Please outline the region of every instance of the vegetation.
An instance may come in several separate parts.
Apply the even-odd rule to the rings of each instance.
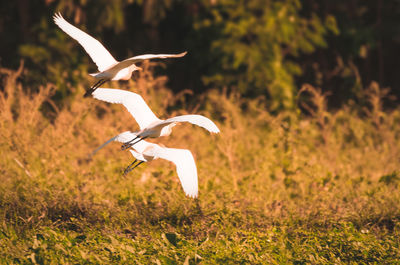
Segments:
[[[99,39],[117,59],[145,53],[175,53],[187,50],[188,54],[184,59],[168,61],[166,69],[157,69],[156,74],[167,74],[170,80],[168,85],[175,93],[190,89],[196,94],[201,94],[208,89],[218,89],[239,90],[242,96],[251,97],[265,96],[268,100],[268,110],[295,109],[296,105],[295,99],[299,89],[305,83],[309,83],[331,93],[330,106],[340,107],[350,99],[358,101],[362,98],[363,89],[375,80],[383,87],[393,87],[392,93],[399,96],[400,79],[397,70],[400,66],[396,56],[399,44],[399,27],[400,9],[398,0],[348,0],[328,1],[306,0],[149,0],[92,0],[45,0],[33,4],[26,0],[18,0],[10,4],[6,2],[0,4],[0,36],[2,40],[0,54],[2,67],[16,69],[22,57],[30,74],[24,78],[28,86],[45,85],[50,82],[57,86],[56,100],[60,102],[76,93],[75,87],[83,81],[87,72],[96,72],[95,66],[81,47],[54,24],[51,16],[59,10],[68,21]]]
[[[0,264],[341,264],[398,264],[400,259],[400,110],[398,106],[399,62],[397,58],[400,10],[398,0],[349,0],[327,1],[305,0],[95,0],[55,0],[37,1],[18,0],[0,3],[0,138]],[[160,118],[195,112],[212,118],[221,130],[221,134],[213,135],[187,124],[169,136],[155,141],[170,147],[191,149],[198,168],[200,195],[196,200],[185,197],[173,165],[161,159],[142,165],[126,176],[121,174],[134,158],[114,142],[93,156],[89,155],[95,148],[120,132],[137,129],[137,124],[123,107],[82,97],[84,89],[94,82],[86,73],[96,71],[94,64],[78,44],[54,25],[51,15],[60,10],[66,19],[99,39],[117,59],[144,53],[174,53],[188,50],[188,55],[178,60],[143,63],[130,82],[112,82],[104,87],[128,89],[140,93]]]
[[[77,97],[61,109],[50,99],[56,88],[52,85],[42,86],[37,93],[26,93],[19,81],[22,71],[1,70],[4,89],[0,95],[1,170],[0,195],[0,256],[2,263],[45,264],[78,263],[149,264],[210,264],[221,263],[280,264],[285,263],[388,264],[400,261],[400,180],[398,162],[400,149],[399,110],[383,113],[381,104],[386,92],[375,83],[365,90],[366,109],[348,105],[334,113],[326,110],[326,97],[318,89],[308,85],[302,88],[298,102],[310,115],[284,111],[274,116],[267,112],[263,99],[242,99],[238,93],[210,90],[195,106],[184,103],[182,94],[175,96],[165,87],[166,77],[153,78],[152,65],[146,64],[144,71],[124,88],[130,87],[142,94],[156,113],[162,116],[195,112],[204,114],[218,121],[222,135],[211,136],[203,130],[187,125],[161,141],[167,146],[191,149],[198,165],[200,192],[198,200],[188,199],[183,193],[173,165],[161,160],[142,165],[124,178],[122,172],[132,159],[129,153],[121,151],[118,144],[112,144],[89,160],[88,154],[103,142],[118,133],[138,126],[122,106]],[[185,105],[181,110],[176,105]]]

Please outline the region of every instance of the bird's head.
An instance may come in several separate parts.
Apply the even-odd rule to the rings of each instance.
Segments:
[[[142,68],[137,66],[134,64],[133,63],[130,67],[131,72],[138,71],[142,71],[143,69]]]
[[[177,123],[172,123],[162,128],[161,133],[160,135],[163,136],[169,136],[172,132],[172,126],[173,128],[176,124]]]

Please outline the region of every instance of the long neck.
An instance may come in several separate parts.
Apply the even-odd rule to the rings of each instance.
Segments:
[[[131,72],[130,66],[129,68],[125,68],[120,70],[116,75],[114,79],[115,80],[128,80],[130,79],[132,75],[132,70]]]
[[[172,132],[172,124],[168,125],[162,128],[160,135],[161,136],[169,136]]]

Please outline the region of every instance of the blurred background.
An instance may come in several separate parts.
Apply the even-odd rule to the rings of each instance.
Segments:
[[[397,53],[400,47],[400,0],[339,0],[335,1],[299,0],[274,1],[270,0],[109,0],[92,1],[88,0],[46,0],[40,1],[18,0],[13,2],[2,1],[0,5],[0,67],[17,69],[22,58],[27,70],[22,81],[33,87],[49,83],[55,84],[58,89],[52,100],[61,101],[78,93],[76,87],[79,83],[92,84],[86,80],[87,73],[97,71],[95,65],[80,45],[57,27],[51,18],[55,12],[61,12],[67,21],[98,39],[119,60],[145,53],[176,53],[188,50],[188,55],[181,59],[161,61],[165,67],[156,67],[155,74],[169,76],[167,85],[174,93],[189,89],[198,95],[211,88],[239,92],[242,97],[266,97],[270,111],[295,108],[295,98],[302,85],[306,83],[321,88],[323,93],[329,92],[328,108],[338,108],[350,101],[362,103],[363,89],[375,81],[382,87],[390,87],[392,96],[400,97],[399,82],[400,59]],[[395,97],[388,97],[385,106],[393,107]]]

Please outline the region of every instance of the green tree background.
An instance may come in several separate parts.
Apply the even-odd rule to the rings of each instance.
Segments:
[[[68,21],[100,40],[117,59],[145,53],[174,53],[186,50],[190,53],[183,59],[165,62],[169,67],[159,69],[159,73],[169,75],[169,87],[177,92],[188,88],[198,94],[210,88],[236,90],[246,97],[264,96],[268,98],[270,111],[295,108],[295,97],[302,84],[309,83],[331,93],[330,105],[336,107],[351,99],[356,101],[364,88],[373,80],[377,81],[383,86],[392,88],[392,93],[399,96],[400,78],[398,74],[400,67],[397,53],[400,47],[400,0],[340,0],[336,1],[296,0],[101,0],[94,1],[86,0],[47,0],[39,1],[19,0],[10,2],[3,1],[0,5],[0,36],[1,40],[0,66],[8,68],[17,68],[22,58],[28,70],[24,82],[36,85],[51,82],[59,88],[56,96],[61,100],[71,95],[71,88],[86,79],[87,73],[96,71],[95,66],[80,46],[52,22],[53,13],[60,11]]]

